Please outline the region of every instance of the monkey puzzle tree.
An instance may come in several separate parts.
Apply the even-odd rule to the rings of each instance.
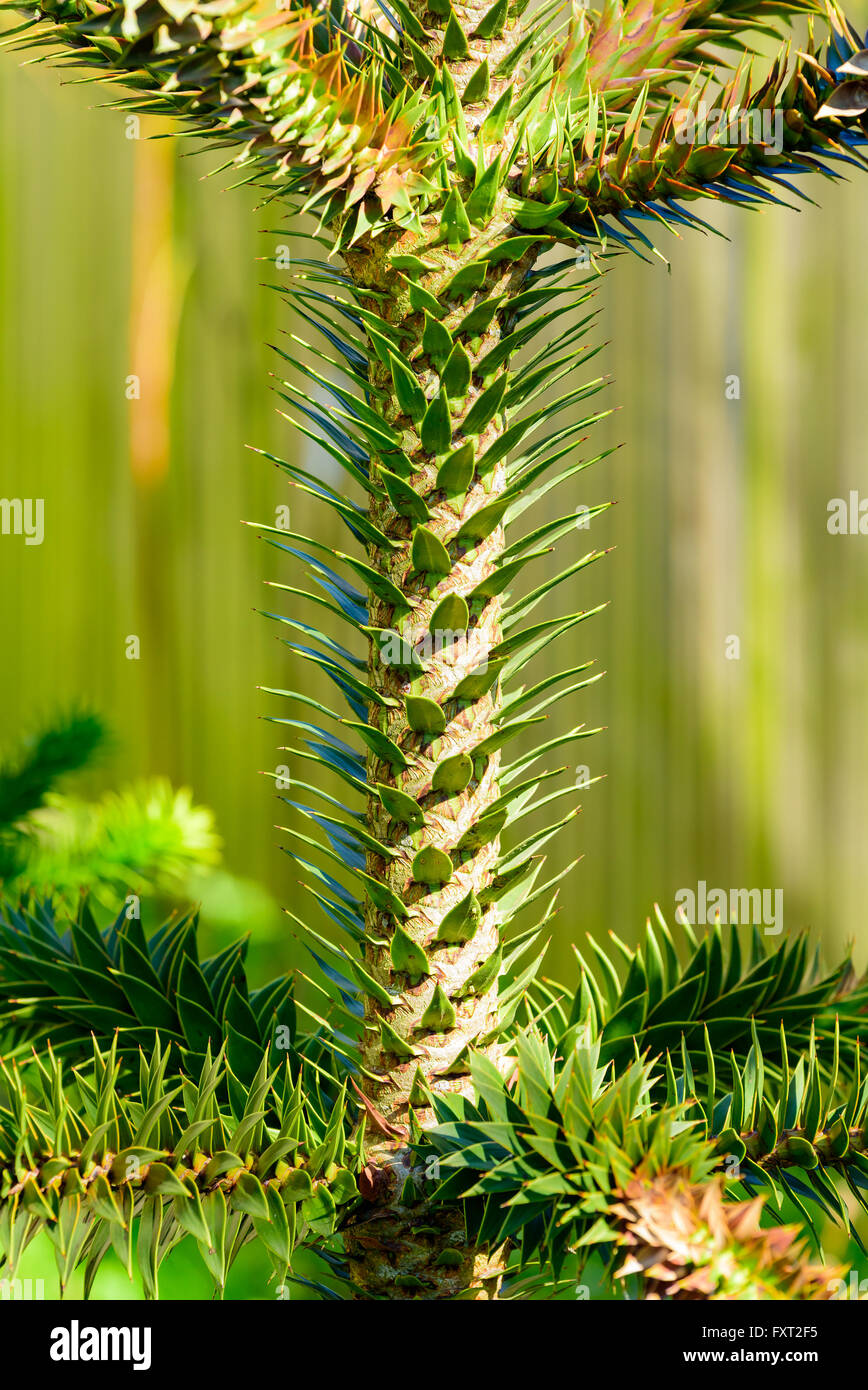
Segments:
[[[522,571],[578,532],[570,484],[592,460],[574,452],[595,417],[584,410],[603,382],[576,383],[594,285],[612,247],[651,252],[656,229],[703,228],[700,199],[752,206],[799,196],[794,177],[861,162],[868,107],[868,52],[840,14],[805,0],[607,0],[599,10],[515,0],[394,0],[263,12],[234,0],[48,1],[29,10],[9,42],[44,50],[122,87],[124,110],[176,115],[184,132],[204,137],[311,242],[285,295],[316,336],[284,354],[294,424],[342,469],[346,488],[278,459],[290,481],[330,506],[346,527],[348,553],[280,528],[260,527],[267,540],[308,569],[310,592],[288,586],[290,649],[332,682],[337,708],[285,690],[293,749],[293,854],[304,869],[307,907],[344,935],[343,947],[304,920],[317,976],[298,1004],[287,978],[250,992],[240,946],[200,963],[193,919],[168,924],[149,939],[126,915],[103,931],[86,908],[68,924],[47,904],[10,905],[0,929],[0,975],[8,1040],[0,1134],[0,1245],[11,1269],[36,1229],[52,1235],[63,1282],[84,1261],[87,1287],[110,1247],[131,1267],[134,1237],[147,1293],[156,1294],[159,1260],[187,1233],[196,1239],[219,1290],[244,1241],[260,1239],[284,1278],[298,1241],[317,1243],[326,1266],[321,1287],[382,1300],[549,1294],[595,1250],[638,1296],[828,1297],[831,1273],[803,1263],[797,1229],[773,1224],[785,1197],[813,1233],[814,1211],[849,1222],[843,1187],[865,1206],[868,1142],[856,1031],[868,994],[847,963],[825,977],[801,937],[772,950],[718,926],[677,946],[661,918],[633,951],[614,938],[614,962],[593,942],[574,989],[537,982],[537,944],[558,896],[540,851],[575,816],[578,791],[550,757],[588,732],[576,726],[509,759],[505,750],[590,682],[586,664],[535,683],[522,675],[538,654],[590,614],[550,615],[553,591],[600,556],[570,553],[563,571],[528,584]],[[805,51],[784,50],[753,80],[752,43],[808,15]],[[531,508],[560,486],[564,515],[535,524]],[[702,133],[709,100],[729,119]],[[815,19],[831,30],[827,46],[814,40]],[[311,603],[312,623],[295,615],[299,598]]]

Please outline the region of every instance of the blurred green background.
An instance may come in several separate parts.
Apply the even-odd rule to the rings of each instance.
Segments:
[[[591,656],[606,673],[563,717],[608,728],[576,752],[603,781],[589,790],[581,818],[553,851],[553,869],[584,856],[567,889],[547,969],[568,975],[571,941],[588,931],[634,940],[655,899],[671,919],[677,889],[697,885],[783,889],[785,931],[811,926],[830,957],[855,936],[859,966],[866,964],[862,925],[868,798],[868,539],[827,533],[828,501],[868,487],[865,435],[868,180],[808,183],[819,208],[709,215],[721,235],[662,242],[672,269],[625,256],[601,282],[595,340],[608,344],[597,363],[616,379],[602,401],[616,412],[590,433],[588,452],[625,445],[583,477],[579,492],[551,500],[552,516],[609,498],[619,504],[561,549],[558,563],[595,545],[617,549],[572,585],[563,607],[611,606],[538,661],[535,678]],[[239,521],[275,521],[275,508],[290,503],[293,529],[343,545],[337,522],[244,445],[292,455],[314,470],[329,460],[279,418],[267,375],[278,363],[266,344],[300,328],[278,295],[260,287],[287,275],[273,260],[288,239],[248,189],[225,190],[229,175],[203,179],[209,165],[143,119],[138,135],[97,86],[62,84],[58,73],[5,56],[0,64],[0,495],[45,498],[45,543],[0,537],[0,743],[8,742],[62,702],[81,696],[109,717],[116,734],[113,754],[77,785],[94,793],[145,774],[164,773],[215,809],[228,870],[271,894],[224,881],[204,930],[207,944],[250,926],[252,983],[303,960],[277,905],[299,906],[292,863],[279,851],[281,808],[258,771],[281,765],[279,728],[262,717],[290,713],[256,684],[321,692],[252,608],[286,609],[261,581],[299,582],[299,573]],[[140,660],[126,659],[126,637],[140,637]],[[739,399],[727,399],[727,377],[739,377]],[[200,1291],[183,1272],[181,1298]],[[127,399],[130,376],[140,379],[139,399]],[[731,637],[739,637],[740,659],[726,657]]]

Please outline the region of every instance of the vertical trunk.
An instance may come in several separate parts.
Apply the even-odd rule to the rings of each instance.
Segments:
[[[459,255],[442,247],[406,248],[430,269],[399,260],[406,274],[392,268],[404,248],[399,242],[385,258],[361,246],[346,256],[356,286],[385,292],[378,313],[407,332],[400,363],[387,365],[372,352],[370,379],[377,408],[402,437],[404,479],[398,484],[391,457],[372,460],[374,479],[384,485],[385,500],[373,503],[371,519],[397,546],[389,554],[371,547],[368,561],[401,592],[370,596],[369,685],[391,703],[370,706],[370,720],[400,752],[368,753],[368,831],[389,853],[367,855],[367,872],[377,885],[366,915],[366,969],[380,988],[366,997],[363,1059],[369,1114],[365,1191],[371,1204],[347,1238],[354,1277],[365,1294],[389,1298],[492,1297],[502,1269],[500,1254],[467,1248],[460,1209],[425,1210],[424,1179],[411,1177],[407,1147],[412,1112],[423,1127],[432,1120],[423,1089],[470,1092],[468,1047],[480,1047],[495,1063],[501,1048],[496,1040],[500,935],[497,902],[487,900],[499,852],[496,811],[500,753],[494,745],[501,699],[498,675],[501,603],[493,578],[504,547],[504,527],[496,504],[506,487],[505,460],[495,446],[503,434],[507,363],[490,361],[508,325],[510,299],[520,289],[529,261],[481,261],[492,238],[462,244]]]

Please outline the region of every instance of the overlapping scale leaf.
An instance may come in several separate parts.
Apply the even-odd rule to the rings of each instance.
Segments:
[[[0,1113],[0,1271],[13,1280],[22,1254],[37,1233],[46,1232],[54,1247],[61,1293],[75,1269],[83,1265],[86,1296],[107,1253],[113,1249],[130,1276],[138,1268],[148,1298],[159,1296],[159,1266],[178,1241],[191,1237],[221,1297],[232,1262],[246,1243],[255,1238],[267,1252],[278,1284],[291,1282],[292,1253],[300,1243],[326,1244],[359,1199],[358,1184],[364,1126],[350,1140],[343,1092],[327,1110],[318,1109],[301,1077],[294,1082],[287,1060],[272,1062],[264,1050],[250,1082],[241,1081],[222,1049],[214,1054],[207,1048],[200,1070],[179,1072],[173,1048],[159,1043],[138,1054],[138,1085],[124,1084],[117,1038],[108,1048],[93,1044],[91,1064],[69,1073],[52,1050],[36,1052],[30,1064],[0,1062],[4,1095]],[[323,1294],[331,1298],[343,1287],[340,1262],[324,1268]]]
[[[564,354],[553,360],[543,347],[515,371],[511,355],[591,296],[596,277],[576,281],[571,262],[542,272],[514,271],[511,256],[471,259],[472,274],[450,272],[447,292],[429,293],[449,264],[448,237],[417,256],[395,255],[395,269],[409,286],[411,318],[385,320],[379,308],[380,291],[354,289],[328,266],[305,260],[282,293],[340,359],[328,358],[347,383],[336,388],[324,368],[325,351],[305,336],[278,352],[290,371],[282,388],[287,398],[367,500],[364,509],[337,490],[321,486],[295,462],[281,465],[294,483],[316,494],[350,531],[361,553],[338,552],[270,526],[260,528],[266,540],[303,561],[321,592],[312,601],[352,632],[344,642],[294,616],[268,615],[305,638],[286,637],[294,656],[317,666],[345,697],[347,710],[300,698],[298,714],[268,716],[295,736],[286,750],[294,769],[288,849],[301,869],[311,898],[350,941],[337,945],[293,913],[317,966],[316,997],[308,1007],[318,1028],[333,1008],[342,1021],[335,1048],[371,1079],[359,999],[375,1001],[374,1036],[392,1057],[412,1056],[426,1032],[443,1038],[455,1028],[459,1001],[481,996],[506,967],[492,944],[448,990],[433,981],[417,1009],[421,1039],[396,1022],[407,1001],[401,980],[415,974],[396,965],[395,943],[403,934],[427,964],[414,975],[423,980],[471,935],[450,925],[426,939],[410,926],[405,891],[388,887],[377,864],[397,862],[404,836],[410,837],[409,878],[432,900],[461,881],[460,866],[501,836],[522,836],[523,820],[552,801],[573,802],[567,814],[507,851],[477,911],[496,912],[503,927],[518,910],[537,902],[547,921],[546,885],[525,894],[511,884],[541,862],[535,852],[575,814],[576,788],[538,790],[560,767],[533,779],[520,775],[533,758],[501,765],[501,798],[451,841],[433,828],[438,805],[479,785],[508,744],[544,718],[541,709],[519,713],[503,700],[500,689],[552,641],[590,614],[532,624],[524,621],[555,589],[600,555],[592,551],[508,606],[509,594],[527,565],[575,527],[575,516],[544,530],[548,548],[518,537],[509,548],[491,541],[557,484],[567,482],[586,462],[561,465],[592,418],[574,419],[575,408],[603,385],[600,379],[539,408],[535,399],[577,361],[568,351],[590,322],[587,315],[563,337]],[[445,629],[469,642],[488,604],[503,610],[504,637],[444,691],[428,687],[428,639]],[[371,785],[388,820],[378,827],[354,795],[342,803],[317,785],[316,763],[360,798]],[[403,686],[372,684],[359,636],[405,676]],[[470,566],[488,548],[496,566],[483,584],[455,586],[456,565]],[[369,948],[377,935],[389,946],[394,982],[372,971]],[[497,182],[483,169],[474,177],[481,196],[468,205],[484,221],[494,207],[488,190]],[[445,761],[434,752],[460,726],[471,734]],[[479,484],[506,464],[507,475],[489,506]],[[514,249],[531,264],[546,238],[530,235]],[[550,692],[543,709],[580,693],[587,681]],[[336,403],[328,414],[310,406],[309,383]],[[520,1001],[505,976],[504,1020],[508,1023]],[[493,721],[473,735],[475,706],[491,708]],[[542,747],[557,747],[592,731],[580,727]],[[431,612],[424,626],[414,615],[426,603]],[[539,937],[528,933],[528,953]]]
[[[832,1039],[837,1023],[844,1037],[857,1038],[868,997],[868,983],[855,975],[849,953],[834,970],[824,971],[807,933],[789,935],[781,939],[764,937],[760,929],[715,923],[700,934],[680,918],[674,934],[658,909],[637,949],[629,948],[612,932],[608,949],[589,937],[587,952],[576,950],[580,978],[576,987],[539,996],[547,1011],[545,1027],[553,1038],[590,1014],[600,1031],[604,1058],[618,1066],[629,1063],[637,1046],[644,1052],[679,1051],[683,1036],[692,1066],[699,1074],[706,1065],[706,1028],[714,1056],[731,1050],[744,1059],[753,1044],[752,1019],[767,1057],[779,1062],[780,1027],[783,1022],[794,1048],[807,1049],[813,1027],[819,1039]]]
[[[509,1078],[482,1057],[471,1059],[476,1098],[439,1096],[434,1102],[438,1123],[419,1140],[422,1158],[435,1154],[443,1180],[438,1195],[443,1202],[463,1198],[476,1240],[495,1244],[507,1238],[518,1248],[521,1269],[546,1265],[549,1288],[554,1290],[569,1261],[580,1270],[590,1255],[601,1252],[613,1278],[641,1279],[645,1297],[828,1298],[835,1269],[806,1266],[797,1232],[791,1228],[770,1234],[759,1225],[757,1203],[735,1203],[713,1170],[720,1159],[704,1127],[692,1122],[689,1096],[654,1100],[655,1067],[637,1058],[618,1075],[603,1059],[599,1038],[588,1024],[573,1028],[556,1055],[542,1037],[528,1032],[516,1040],[514,1073]]]
[[[423,170],[431,154],[430,144],[417,133],[422,113],[418,95],[406,88],[390,59],[396,50],[386,31],[370,25],[365,46],[352,45],[324,11],[297,5],[259,17],[233,0],[178,5],[134,1],[128,4],[81,5],[68,0],[45,0],[14,30],[10,42],[21,47],[69,51],[68,62],[99,76],[116,76],[135,94],[115,103],[125,110],[176,117],[189,132],[207,137],[213,147],[226,146],[240,182],[266,178],[302,190],[322,205],[358,210],[367,198],[382,213],[411,215],[414,198],[430,187]]]

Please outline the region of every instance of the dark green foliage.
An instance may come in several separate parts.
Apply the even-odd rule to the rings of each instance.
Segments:
[[[0,909],[0,1024],[14,1030],[19,1055],[29,1051],[35,1040],[49,1038],[56,1054],[80,1055],[92,1032],[104,1041],[115,1038],[122,1057],[153,1045],[156,1034],[176,1048],[187,1066],[198,1070],[208,1049],[215,1053],[225,1043],[229,1062],[238,1078],[249,1083],[260,1064],[265,1047],[282,1048],[297,1061],[294,992],[290,977],[281,977],[260,990],[249,991],[244,968],[246,938],[200,963],[197,947],[197,915],[191,914],[172,919],[147,938],[133,908],[124,908],[114,923],[100,930],[86,902],[75,919],[57,918],[51,904],[32,903]]]
[[[467,1198],[468,1217],[479,1240],[496,1244],[509,1237],[518,1247],[521,1265],[537,1260],[551,1263],[551,1280],[556,1284],[568,1255],[579,1241],[585,1258],[599,1242],[613,1244],[616,1230],[604,1219],[611,1196],[642,1166],[649,1176],[678,1168],[696,1182],[710,1175],[714,1165],[713,1152],[693,1128],[684,1124],[678,1107],[651,1104],[653,1072],[648,1063],[636,1060],[620,1074],[601,1063],[599,1042],[588,1027],[572,1028],[562,1055],[555,1057],[542,1038],[529,1033],[517,1039],[514,1085],[483,1058],[473,1058],[472,1069],[478,1100],[449,1097],[436,1100],[438,1125],[424,1136],[422,1155],[435,1151],[443,1178],[440,1200]]]
[[[20,868],[27,851],[27,828],[23,823],[32,812],[43,805],[46,797],[62,778],[87,766],[106,741],[106,729],[101,720],[91,711],[73,711],[55,719],[41,731],[7,754],[0,766],[0,881],[13,876]]]
[[[611,1212],[614,1194],[627,1190],[636,1172],[649,1182],[659,1174],[678,1172],[695,1185],[718,1170],[728,1181],[731,1195],[765,1193],[769,1215],[778,1223],[785,1198],[799,1211],[819,1253],[821,1228],[828,1219],[843,1224],[858,1241],[845,1198],[868,1213],[868,1093],[858,1042],[841,1047],[838,1029],[823,1055],[811,1035],[806,1053],[797,1056],[782,1027],[770,1060],[761,1045],[756,1021],[749,1021],[750,1043],[744,1063],[715,1050],[705,1029],[705,1048],[693,1065],[686,1044],[663,1058],[640,1057],[636,1043],[620,1063],[606,1059],[599,1030],[590,1020],[570,1027],[556,1040],[534,1028],[516,1038],[514,1071],[504,1074],[480,1056],[471,1063],[478,1100],[442,1096],[434,1101],[438,1124],[424,1136],[421,1157],[436,1151],[443,1179],[440,1200],[466,1199],[478,1240],[496,1243],[508,1238],[518,1246],[523,1264],[550,1262],[555,1285],[569,1255],[590,1256],[598,1246],[617,1247],[618,1222]]]
[[[601,1040],[603,1061],[619,1065],[633,1057],[635,1047],[652,1055],[679,1051],[683,1041],[693,1066],[704,1065],[707,1037],[715,1055],[746,1057],[756,1034],[768,1058],[779,1060],[780,1030],[783,1025],[793,1050],[807,1050],[813,1032],[823,1041],[833,1040],[837,1026],[845,1038],[858,1038],[868,1002],[868,983],[856,980],[849,954],[834,971],[826,974],[806,932],[776,941],[763,937],[759,929],[715,924],[700,937],[685,922],[680,923],[681,951],[659,910],[654,922],[647,921],[643,943],[634,951],[610,932],[610,953],[589,937],[587,958],[576,949],[580,972],[577,990],[535,987],[546,1008],[546,1027],[553,1039],[569,1027],[589,1017]]]

